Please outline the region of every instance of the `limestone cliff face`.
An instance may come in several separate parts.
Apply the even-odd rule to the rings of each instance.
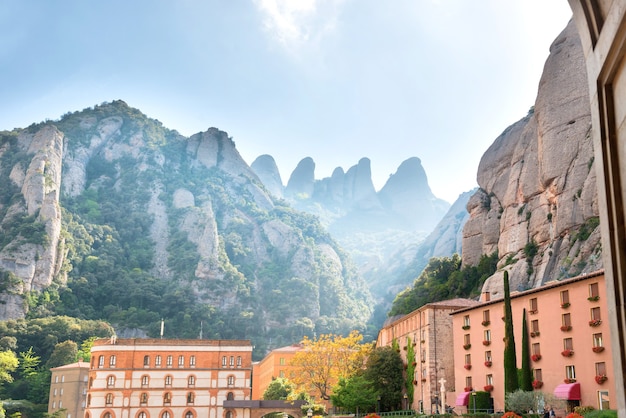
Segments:
[[[7,189],[13,189],[15,198],[0,202],[0,212],[4,215],[0,221],[0,227],[3,245],[0,251],[0,269],[4,271],[6,291],[0,295],[0,318],[19,317],[24,310],[24,302],[21,296],[25,292],[42,290],[51,285],[53,276],[58,276],[62,282],[65,278],[61,271],[64,258],[64,241],[60,239],[61,223],[61,212],[59,203],[63,146],[63,134],[50,125],[34,133],[23,132],[15,136],[8,134],[2,136],[2,144],[0,148],[0,157],[14,155],[15,166],[2,166],[3,175],[8,174],[2,181]]]
[[[254,160],[250,167],[259,178],[271,194],[277,197],[283,197],[283,186],[281,177],[278,168],[274,159],[272,156],[266,154],[258,157]]]
[[[199,305],[188,309],[186,321],[200,320],[212,314],[213,332],[238,338],[255,336],[262,343],[268,334],[280,344],[283,333],[313,329],[318,321],[323,332],[341,332],[363,326],[370,310],[370,296],[345,255],[315,219],[275,200],[239,154],[231,137],[214,127],[187,138],[164,127],[119,100],[63,116],[60,120],[0,134],[0,303],[0,320],[24,317],[27,312],[26,296],[40,294],[54,284],[54,291],[63,294],[85,294],[85,286],[95,293],[91,313],[101,319],[114,310],[118,322],[140,310],[143,315],[161,316],[160,306],[146,307],[146,291],[137,292],[136,301],[121,302],[128,290],[120,287],[145,286],[132,280],[151,282],[148,293],[161,284],[178,296]],[[327,324],[342,324],[329,329]]]
[[[596,181],[590,123],[590,112],[586,73],[582,49],[574,25],[571,21],[566,28],[552,44],[540,83],[534,111],[508,128],[499,136],[482,157],[478,170],[477,178],[480,188],[471,198],[467,206],[470,217],[463,230],[463,264],[475,265],[482,254],[490,254],[497,250],[500,260],[499,265],[510,271],[512,290],[536,287],[548,281],[595,270],[601,267]],[[497,294],[501,291],[501,272],[486,282],[484,290]]]

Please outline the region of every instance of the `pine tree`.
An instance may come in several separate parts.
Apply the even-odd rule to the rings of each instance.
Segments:
[[[525,391],[533,391],[532,380],[533,380],[532,375],[529,340],[528,335],[527,323],[526,314],[526,309],[523,310],[522,329],[522,346],[521,357],[522,355],[521,364],[522,369],[521,378],[521,389]]]
[[[508,272],[504,270],[504,275],[503,279],[504,285],[504,297],[505,319],[504,361],[505,383],[505,394],[514,392],[519,388],[516,363],[517,363],[516,356],[515,342],[514,338],[512,314],[509,285]]]

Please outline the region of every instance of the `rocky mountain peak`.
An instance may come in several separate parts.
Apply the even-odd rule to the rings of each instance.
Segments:
[[[292,173],[285,189],[285,195],[293,197],[298,195],[298,198],[309,198],[313,195],[315,184],[315,161],[310,157],[306,157],[300,161]]]
[[[265,154],[256,158],[251,165],[251,168],[265,186],[275,197],[283,197],[283,185],[279,170],[274,159],[271,155]]]

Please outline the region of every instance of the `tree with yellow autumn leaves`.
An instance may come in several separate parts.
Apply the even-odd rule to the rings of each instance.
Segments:
[[[364,368],[365,362],[373,347],[372,343],[362,344],[363,336],[357,331],[352,331],[347,337],[331,334],[324,334],[315,340],[305,337],[302,341],[303,349],[297,352],[291,360],[291,364],[294,369],[294,374],[291,380],[301,389],[324,400],[329,400],[334,386],[338,383],[340,378],[348,379]]]

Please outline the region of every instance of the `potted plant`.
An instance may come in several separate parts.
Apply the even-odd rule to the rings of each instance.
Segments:
[[[591,296],[587,298],[589,301],[597,301],[599,300],[599,296]]]
[[[533,354],[531,357],[531,359],[535,362],[539,361],[542,357],[540,354]]]
[[[530,335],[532,338],[537,337],[541,334],[540,333],[539,331],[532,331],[530,334]]]
[[[596,346],[592,348],[593,352],[598,353],[602,352],[603,350],[604,352],[604,347],[602,346]]]
[[[563,308],[564,309],[569,307],[570,305],[570,303],[568,302],[563,303],[561,304],[561,308]]]
[[[464,330],[466,330],[470,329],[470,325],[463,325],[462,328]]]
[[[471,364],[465,364],[464,367],[466,370],[470,370],[472,366]]]
[[[596,327],[594,326],[598,326],[603,322],[599,319],[594,319],[589,321],[589,326]]]
[[[483,320],[481,324],[484,326],[486,326],[490,325],[490,321],[486,320],[484,322]]]
[[[561,331],[570,331],[572,328],[572,326],[570,325],[564,325],[560,327]]]
[[[489,392],[493,391],[494,387],[493,385],[485,385],[484,387],[484,391]]]
[[[491,367],[492,365],[492,361],[485,361],[484,364],[487,367]]]
[[[543,386],[543,382],[539,380],[534,380],[532,383],[533,388],[535,389],[539,389]]]
[[[598,384],[602,384],[603,383],[607,380],[607,376],[605,375],[597,375],[596,377],[595,375],[595,380]]]
[[[471,344],[464,344],[463,347],[466,351],[467,350],[471,348]]]
[[[469,392],[473,391],[473,388],[470,386],[464,388],[464,392]]]
[[[575,383],[576,381],[576,379],[570,378],[565,378],[564,381],[564,383],[568,384]]]
[[[569,349],[568,349],[561,351],[562,356],[566,357],[570,357],[574,354],[573,350]]]
[[[490,345],[491,341],[489,340],[484,340],[483,343],[483,345],[487,346]]]

